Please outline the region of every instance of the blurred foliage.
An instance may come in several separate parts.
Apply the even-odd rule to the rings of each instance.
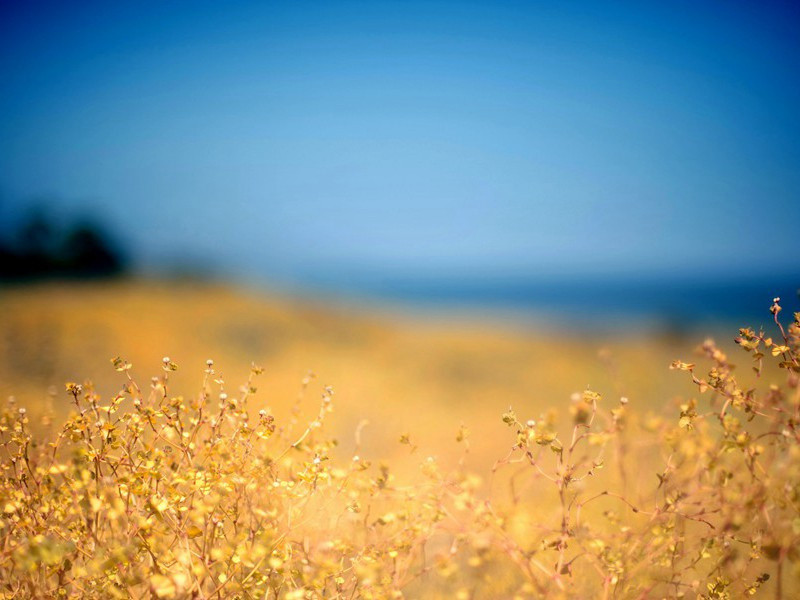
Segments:
[[[0,280],[27,280],[54,277],[86,278],[101,277],[122,274],[128,265],[117,245],[96,221],[85,219],[70,223],[55,223],[44,210],[34,210],[18,224],[15,230],[9,231],[0,240]]]

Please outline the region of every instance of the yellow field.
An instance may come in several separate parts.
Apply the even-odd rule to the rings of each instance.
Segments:
[[[46,596],[58,590],[68,597],[464,597],[737,597],[748,592],[790,595],[797,590],[798,489],[797,376],[791,371],[782,409],[770,396],[752,409],[767,419],[742,439],[750,399],[723,404],[700,392],[689,374],[668,368],[675,358],[698,364],[696,376],[715,387],[706,375],[713,362],[723,375],[719,398],[734,397],[757,382],[749,356],[733,342],[735,330],[715,348],[707,346],[705,363],[694,351],[705,337],[656,336],[623,332],[607,338],[456,318],[438,319],[386,314],[237,290],[203,282],[123,281],[114,283],[44,284],[3,290],[0,301],[0,395],[17,401],[3,416],[7,436],[21,417],[38,438],[42,414],[55,412],[55,435],[69,414],[104,411],[109,433],[94,437],[73,423],[72,443],[90,447],[55,463],[45,452],[29,473],[37,488],[16,494],[21,475],[5,463],[2,573],[28,583],[0,591],[0,597]],[[155,411],[152,440],[126,429],[129,457],[159,454],[168,444],[186,454],[178,472],[228,456],[231,463],[203,493],[213,500],[205,512],[181,505],[202,492],[186,492],[184,479],[172,474],[140,481],[112,424],[114,411],[129,412],[138,392],[126,384],[130,373]],[[206,455],[184,446],[169,410],[192,414],[197,397],[215,407],[220,393],[244,399],[215,423],[198,416],[192,436],[210,440]],[[263,409],[285,449],[255,460],[255,446],[238,446],[237,428],[256,421]],[[96,521],[64,532],[21,517],[33,502],[50,517],[90,511]],[[248,511],[270,521],[245,534],[223,507],[226,495],[248,501]],[[133,549],[101,565],[91,556],[128,541]],[[324,434],[301,435],[324,400]],[[51,553],[25,563],[32,534]],[[84,390],[65,393],[64,382],[84,384],[91,379],[100,400]],[[20,439],[3,438],[9,457],[28,450]],[[268,492],[237,478],[236,469],[279,491]],[[83,553],[84,566],[63,570],[69,552]],[[768,365],[764,377],[781,384],[784,370]],[[344,525],[340,519],[363,510],[372,516]],[[726,424],[721,416],[743,410],[742,423]],[[352,467],[352,455],[373,464],[362,472]],[[130,500],[133,479],[142,487],[139,504]],[[734,387],[725,355],[740,367]],[[132,469],[122,488],[110,474]],[[248,391],[251,362],[263,368]],[[224,534],[208,528],[217,509]],[[61,484],[73,490],[72,500],[57,498]],[[510,463],[492,468],[515,447]],[[107,405],[121,389],[119,409]],[[393,475],[382,480],[382,460]],[[252,508],[259,496],[269,507]]]
[[[588,386],[612,396],[625,395],[642,408],[659,409],[679,394],[691,393],[691,387],[667,368],[674,358],[690,356],[704,336],[698,331],[696,338],[654,339],[625,333],[606,339],[575,333],[563,334],[457,318],[447,321],[365,312],[346,306],[336,307],[226,288],[221,285],[144,281],[107,284],[48,284],[5,291],[0,296],[0,353],[0,393],[34,407],[47,396],[48,386],[57,386],[56,408],[64,404],[63,382],[91,379],[104,394],[115,393],[122,382],[109,360],[119,354],[134,365],[133,373],[145,381],[160,373],[162,356],[168,355],[181,367],[173,376],[176,389],[187,395],[198,391],[206,359],[213,358],[229,390],[237,390],[247,377],[252,362],[263,367],[258,400],[278,413],[293,403],[306,373],[314,371],[317,384],[334,386],[338,409],[336,431],[346,443],[360,420],[370,420],[363,441],[381,447],[405,431],[413,432],[419,444],[430,452],[447,450],[459,424],[486,427],[487,449],[493,460],[508,445],[500,415],[511,405],[520,413],[533,416],[548,408],[567,408],[571,394]]]

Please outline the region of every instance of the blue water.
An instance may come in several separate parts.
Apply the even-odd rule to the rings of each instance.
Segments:
[[[351,275],[306,282],[304,291],[319,297],[330,297],[401,309],[495,317],[510,317],[553,326],[600,330],[623,328],[655,327],[665,330],[729,329],[744,326],[769,328],[774,326],[769,310],[773,297],[781,297],[784,310],[781,317],[790,321],[794,311],[800,310],[798,295],[800,277],[799,273],[740,277],[699,276],[691,277],[613,277],[555,278],[551,277],[481,278],[424,278],[371,275]]]

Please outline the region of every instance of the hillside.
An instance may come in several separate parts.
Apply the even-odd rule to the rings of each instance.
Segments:
[[[136,280],[111,283],[49,283],[0,291],[0,394],[36,406],[54,386],[56,409],[61,405],[63,382],[92,380],[101,392],[115,392],[122,381],[109,359],[120,355],[133,364],[133,374],[145,382],[160,372],[162,356],[167,355],[181,367],[174,375],[174,389],[188,395],[198,390],[206,360],[212,358],[230,390],[236,390],[245,381],[252,362],[266,369],[259,382],[258,400],[279,413],[293,403],[309,370],[316,375],[315,386],[330,385],[336,390],[340,433],[347,438],[363,418],[370,421],[364,443],[381,443],[412,430],[421,445],[432,449],[448,445],[460,422],[470,427],[487,426],[488,440],[504,433],[498,416],[510,406],[530,414],[568,405],[571,394],[589,385],[608,394],[629,396],[639,406],[660,408],[676,394],[690,391],[685,382],[667,369],[670,362],[702,341],[702,331],[693,339],[653,338],[625,331],[616,337],[600,338],[574,331],[564,334],[458,317],[433,320],[266,294],[205,283]]]

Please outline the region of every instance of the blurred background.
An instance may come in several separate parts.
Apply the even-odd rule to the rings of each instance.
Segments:
[[[116,381],[107,359],[122,353],[148,376],[168,353],[198,381],[206,357],[224,358],[238,385],[252,359],[268,364],[275,398],[290,397],[308,367],[348,392],[345,404],[376,416],[394,401],[445,411],[457,403],[468,415],[499,414],[512,400],[543,407],[592,382],[613,391],[629,382],[655,406],[672,390],[663,372],[674,352],[720,330],[730,340],[740,325],[769,326],[771,297],[782,296],[789,310],[797,306],[800,192],[800,8],[793,2],[382,2],[33,2],[3,2],[0,11],[0,256],[2,267],[2,393],[33,397],[65,379]]]

